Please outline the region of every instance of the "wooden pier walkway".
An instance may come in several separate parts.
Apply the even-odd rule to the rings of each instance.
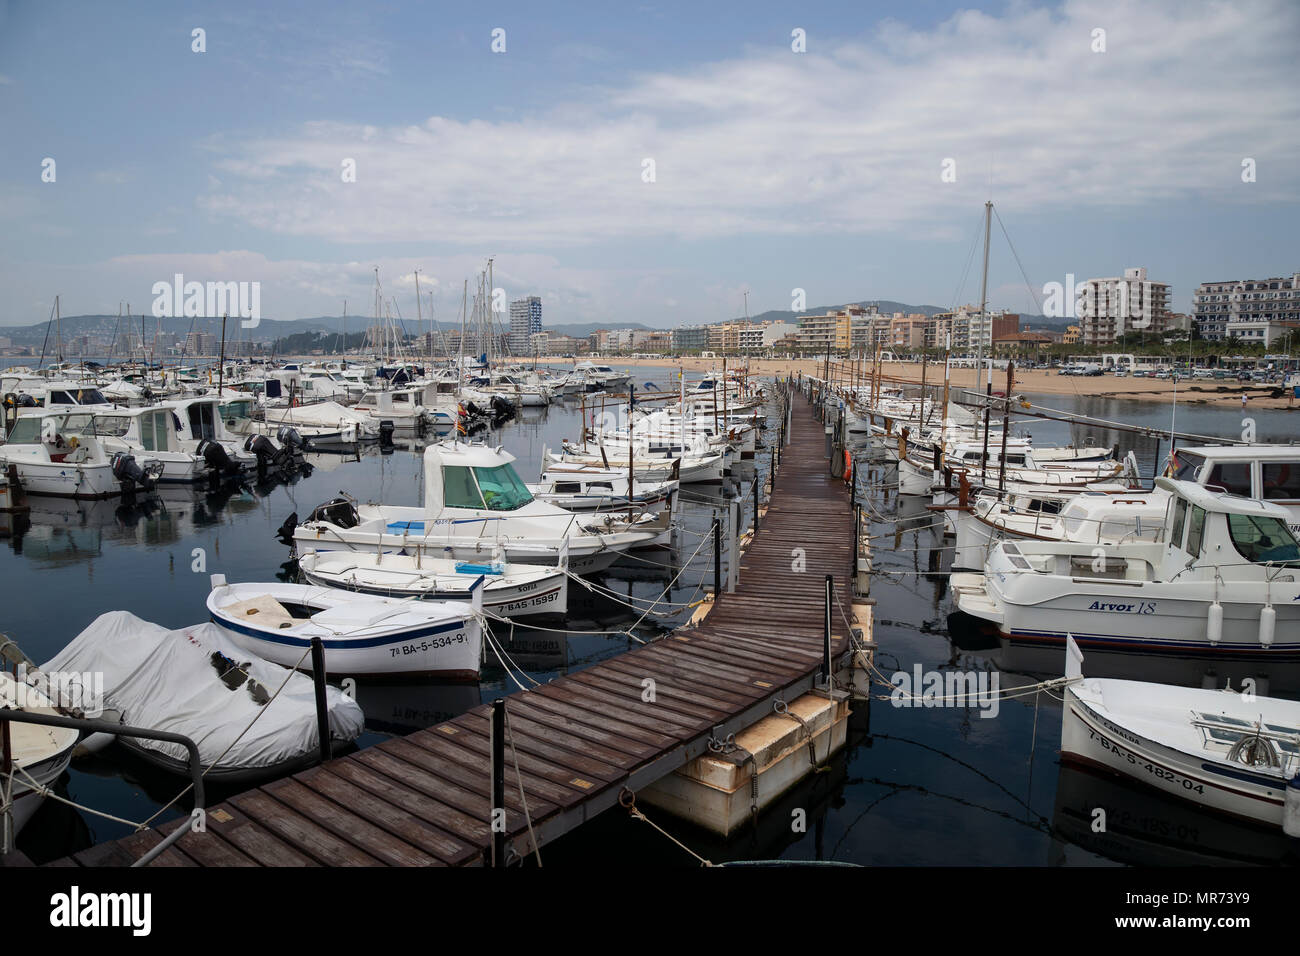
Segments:
[[[807,399],[795,390],[790,440],[784,449],[767,512],[741,560],[737,590],[725,593],[699,625],[507,699],[505,798],[508,846],[523,856],[532,846],[515,770],[516,754],[533,830],[541,846],[615,805],[624,789],[634,793],[706,752],[711,738],[724,739],[772,713],[777,700],[791,701],[813,688],[822,663],[825,575],[831,573],[842,607],[850,609],[854,521],[846,485],[829,474],[823,431]],[[483,865],[491,858],[489,705],[484,705],[439,725],[391,740],[240,794],[207,810],[207,832],[188,834],[154,861],[151,866]],[[81,851],[50,866],[127,866],[160,841],[159,831],[147,831]],[[843,619],[837,607],[832,615],[833,655],[838,662],[848,653]],[[644,679],[654,680],[655,703],[642,702]],[[803,549],[804,571],[793,573],[794,549]],[[161,826],[164,835],[180,823]]]

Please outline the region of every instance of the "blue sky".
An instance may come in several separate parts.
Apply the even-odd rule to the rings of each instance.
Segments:
[[[454,320],[462,283],[495,256],[495,281],[509,296],[542,295],[545,322],[680,324],[722,320],[740,313],[746,288],[751,312],[790,307],[793,288],[804,288],[809,306],[873,297],[944,306],[978,299],[978,256],[961,286],[985,199],[992,196],[1035,292],[1047,281],[1114,275],[1135,264],[1174,286],[1174,307],[1187,311],[1196,282],[1300,272],[1300,65],[1300,6],[1284,1],[950,5],[946,3],[540,5],[319,4],[0,3],[0,288],[0,325],[43,321],[57,292],[65,314],[149,310],[156,280],[260,281],[263,316],[285,318],[372,311],[374,271],[405,317],[415,315],[414,269],[443,320]],[[996,221],[989,288],[993,307],[1038,311]],[[807,53],[791,51],[793,29],[806,31]],[[205,30],[206,52],[191,51],[193,28]],[[493,29],[505,29],[505,53],[491,51]],[[55,159],[56,181],[40,180],[45,158]],[[1255,160],[1256,181],[1242,182],[1243,159]],[[341,181],[345,159],[356,161],[356,182]],[[941,181],[944,160],[955,160],[956,182]],[[643,182],[644,160],[654,160],[655,181]]]

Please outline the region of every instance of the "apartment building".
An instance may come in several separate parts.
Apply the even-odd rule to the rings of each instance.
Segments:
[[[1079,296],[1077,308],[1084,346],[1100,346],[1112,344],[1128,332],[1141,330],[1158,334],[1167,325],[1170,299],[1170,285],[1149,280],[1145,267],[1125,268],[1123,276],[1089,279],[1078,286]]]
[[[796,338],[798,351],[820,353],[846,352],[851,347],[853,314],[847,309],[816,316],[806,316],[801,318]]]
[[[1202,338],[1213,341],[1221,341],[1231,338],[1270,346],[1276,339],[1300,327],[1300,272],[1284,277],[1209,282],[1198,285],[1194,296],[1192,317]]]
[[[511,352],[518,355],[531,354],[530,336],[542,331],[542,300],[536,296],[529,297],[516,300],[510,303],[510,324],[508,336],[508,343]]]

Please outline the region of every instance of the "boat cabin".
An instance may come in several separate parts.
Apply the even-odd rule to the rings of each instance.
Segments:
[[[467,509],[477,512],[511,512],[533,503],[534,498],[514,468],[515,457],[501,448],[492,448],[482,444],[444,441],[429,445],[424,454],[425,488],[425,515],[435,519],[450,509]]]
[[[1262,578],[1267,567],[1300,568],[1300,545],[1288,526],[1289,512],[1276,504],[1212,490],[1195,483],[1161,477],[1156,486],[1170,493],[1163,534],[1165,558],[1162,578],[1185,577],[1214,581]],[[1245,573],[1258,569],[1258,574]]]
[[[1284,507],[1289,514],[1288,520],[1293,533],[1300,532],[1300,445],[1271,445],[1199,446],[1179,448],[1173,453],[1172,476],[1179,480],[1191,481],[1213,490],[1220,490],[1232,495],[1274,502]]]

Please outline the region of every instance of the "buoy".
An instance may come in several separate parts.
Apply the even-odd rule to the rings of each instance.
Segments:
[[[1300,773],[1289,780],[1285,791],[1283,821],[1283,829],[1286,835],[1292,837],[1300,837]]]
[[[1210,606],[1208,610],[1207,629],[1207,636],[1211,645],[1216,645],[1222,640],[1223,626],[1223,607],[1216,599]]]
[[[1261,611],[1259,623],[1259,643],[1266,647],[1271,646],[1274,640],[1276,613],[1274,607],[1270,604],[1264,607]]]

